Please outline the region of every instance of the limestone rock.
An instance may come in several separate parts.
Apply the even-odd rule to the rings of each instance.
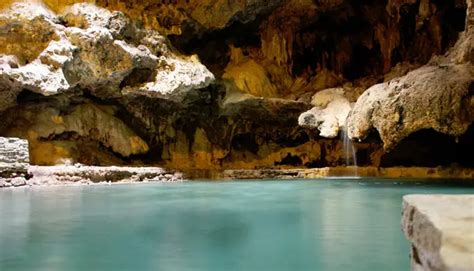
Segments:
[[[15,177],[10,180],[11,185],[15,187],[23,186],[27,184],[26,179],[23,177]]]
[[[269,79],[266,71],[263,67],[253,60],[249,60],[244,62],[235,64],[227,67],[223,76],[223,79],[228,79],[232,81],[240,91],[259,97],[276,97],[278,96],[276,87],[272,83]]]
[[[238,22],[247,23],[253,21],[257,17],[268,13],[287,1],[288,0],[275,0],[271,1],[253,0],[234,1],[228,0],[221,0],[213,1],[209,0],[195,1],[176,1],[158,5],[156,1],[148,0],[130,3],[125,0],[113,1],[108,1],[98,0],[96,4],[112,9],[117,9],[126,13],[135,18],[140,18],[147,26],[158,30],[164,34],[170,34],[181,35],[191,28],[195,32],[200,33],[224,28],[234,22]],[[46,2],[51,2],[55,0],[46,0]]]
[[[403,215],[402,222],[403,230],[407,238],[412,244],[411,256],[412,262],[412,270],[423,270],[428,271],[433,270],[458,270],[474,270],[474,195],[408,195],[403,198]]]
[[[463,24],[464,1],[404,0],[358,2],[343,0],[279,0],[273,1],[251,0],[156,1],[100,0],[91,1],[77,0],[35,0],[17,4],[2,12],[0,32],[0,135],[21,136],[30,140],[32,162],[41,164],[70,163],[79,162],[92,165],[129,164],[156,164],[185,169],[327,166],[340,165],[343,154],[340,140],[323,139],[319,135],[335,137],[343,125],[348,106],[361,94],[355,88],[364,89],[384,80],[393,80],[426,63],[433,55],[445,53],[454,43]],[[465,34],[456,47],[465,49],[449,52],[448,62],[454,65],[465,65],[472,56],[471,34]],[[311,105],[310,99],[317,91],[349,85],[345,98],[322,104]],[[360,161],[383,161],[380,142],[374,140],[358,144],[359,154],[371,157]],[[316,106],[302,124],[320,128],[320,132],[298,126],[298,115]],[[445,67],[445,60],[432,61],[430,67]],[[414,64],[400,67],[386,74],[398,62]],[[472,1],[468,1],[468,25],[471,20]],[[0,3],[2,8],[12,0]]]
[[[454,47],[443,57],[435,57],[426,65],[414,70],[403,76],[369,88],[358,100],[348,118],[348,132],[351,139],[364,140],[372,129],[376,129],[380,135],[386,149],[391,149],[410,134],[423,129],[431,129],[455,137],[459,137],[465,133],[474,120],[474,95],[473,91],[474,77],[474,32],[471,20],[472,14],[472,1],[468,1],[468,7],[465,31],[460,36]]]
[[[30,108],[27,112],[18,112],[16,119],[19,123],[10,127],[8,134],[17,136],[29,139],[32,160],[41,164],[55,164],[62,163],[69,158],[73,161],[79,151],[74,151],[77,145],[64,142],[58,139],[66,139],[65,135],[73,135],[76,139],[76,143],[81,138],[86,138],[99,142],[104,146],[111,149],[115,153],[119,154],[124,157],[146,153],[149,149],[147,143],[132,130],[122,121],[114,116],[114,110],[112,107],[102,106],[91,103],[85,103],[77,106],[69,106],[68,113],[63,112],[53,107],[38,106]],[[56,138],[50,142],[44,142],[48,139]],[[27,130],[22,126],[27,124]]]
[[[26,174],[29,163],[29,157],[28,142],[25,140],[17,138],[10,138],[0,137],[0,177],[11,177],[17,174]]]
[[[0,150],[1,148],[0,155],[1,153],[0,160],[1,163],[10,164],[18,163],[21,164],[29,164],[28,147],[28,142],[25,140],[17,138],[8,138],[0,137]]]
[[[47,66],[43,65],[37,60],[42,51],[46,49],[51,41],[60,39],[55,28],[56,19],[53,13],[40,6],[33,8],[29,4],[18,3],[0,14],[0,52],[0,57],[4,60],[0,68],[0,97],[2,101],[0,103],[0,111],[4,110],[15,103],[16,96],[21,89],[30,87],[36,90],[42,86],[49,85],[55,85],[51,88],[57,89],[65,87],[62,80],[55,73],[51,74]]]
[[[61,18],[68,27],[74,27],[82,29],[99,28],[108,29],[114,38],[119,39],[123,38],[125,36],[132,36],[136,30],[130,19],[120,12],[116,11],[112,12],[106,9],[98,8],[94,5],[83,3],[81,3],[66,7],[62,14]]]
[[[46,167],[40,166],[31,166],[28,173],[32,176],[27,184],[38,186],[58,185],[77,184],[110,183],[115,183],[120,182],[125,183],[148,182],[178,182],[184,179],[183,175],[178,172],[169,171],[159,167],[115,167],[117,166],[103,167],[86,166],[79,164],[71,165],[50,166]]]
[[[78,87],[88,89],[97,96],[110,97],[118,97],[127,93],[151,95],[158,93],[163,97],[179,96],[184,92],[208,86],[215,78],[199,61],[196,57],[183,57],[167,44],[167,40],[157,32],[138,28],[122,13],[109,11],[90,4],[77,4],[64,10],[62,15],[58,16],[40,5],[24,3],[16,3],[0,14],[0,27],[5,30],[0,32],[0,97],[3,98],[0,104],[0,111],[14,105],[16,96],[22,90],[27,90],[44,95],[53,95],[72,91]]]
[[[474,104],[471,90],[474,76],[474,66],[470,63],[465,64],[440,66],[429,65],[422,67],[409,73],[405,76],[386,83],[376,85],[368,89],[358,100],[348,118],[348,131],[351,138],[361,140],[366,138],[371,129],[376,128],[387,150],[412,133],[424,129],[430,129],[453,136],[459,136],[465,133],[474,119]]]
[[[320,137],[333,138],[337,137],[341,129],[346,127],[346,119],[351,109],[351,104],[344,95],[344,88],[335,88],[333,89],[327,89],[319,92],[314,95],[311,102],[314,107],[300,115],[298,121],[301,126],[309,128],[317,128],[320,132]]]
[[[196,55],[187,58],[183,57],[178,57],[168,58],[163,56],[158,59],[163,63],[167,63],[163,67],[157,70],[156,75],[153,81],[146,83],[141,87],[136,90],[128,88],[123,91],[127,94],[132,93],[137,93],[154,97],[166,97],[183,98],[190,90],[204,88],[210,85],[215,79],[214,75],[208,71],[206,67],[200,63]]]

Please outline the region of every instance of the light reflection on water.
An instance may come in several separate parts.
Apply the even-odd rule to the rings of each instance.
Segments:
[[[67,187],[0,190],[0,270],[373,270],[409,270],[408,246],[400,230],[401,196],[412,193],[473,193],[474,189],[460,186],[430,185],[422,183],[416,185],[385,181],[359,179],[354,181],[333,179],[326,181],[208,182],[193,182],[172,184],[129,185],[82,187]]]

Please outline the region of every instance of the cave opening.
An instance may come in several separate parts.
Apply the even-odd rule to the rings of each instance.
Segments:
[[[474,159],[471,152],[474,148],[474,125],[471,125],[465,134],[456,139],[451,136],[437,132],[432,129],[427,129],[421,130],[410,135],[404,139],[392,150],[381,157],[381,167],[402,166],[422,166],[426,167],[447,166],[459,166],[474,167]]]
[[[250,151],[251,153],[255,154],[259,151],[259,146],[255,139],[255,135],[250,133],[247,133],[243,134],[238,134],[233,137],[231,143],[231,148],[238,151]]]
[[[296,156],[297,155],[292,155],[289,153],[279,162],[275,162],[275,166],[287,165],[288,166],[301,166],[303,163],[300,157]]]
[[[173,45],[181,52],[187,54],[197,54],[204,65],[215,75],[221,76],[230,59],[230,53],[229,51],[230,45],[241,48],[251,48],[249,47],[259,48],[261,43],[259,32],[259,26],[263,18],[259,17],[254,20],[246,23],[235,21],[228,26],[222,29],[212,31],[208,31],[201,34],[194,33],[195,29],[185,26],[183,35],[172,35],[168,36]]]

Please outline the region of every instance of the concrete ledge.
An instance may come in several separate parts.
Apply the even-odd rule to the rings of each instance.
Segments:
[[[403,199],[402,227],[407,238],[411,243],[411,256],[412,270],[421,271],[439,271],[450,270],[463,271],[474,270],[474,195],[407,195]]]

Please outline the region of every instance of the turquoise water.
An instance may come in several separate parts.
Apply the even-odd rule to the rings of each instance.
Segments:
[[[192,182],[171,184],[128,185],[0,190],[0,270],[173,270],[356,270],[409,270],[409,250],[400,228],[401,199],[403,195],[413,193],[474,193],[474,188],[439,185],[413,184],[395,184],[391,182],[329,180],[325,181],[208,182]]]

